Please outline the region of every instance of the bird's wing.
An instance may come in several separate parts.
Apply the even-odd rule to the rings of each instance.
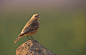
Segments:
[[[33,22],[30,24],[29,22],[30,25],[27,24],[29,23],[26,24],[20,35],[23,34],[29,33],[30,32],[38,28],[39,26],[39,22]]]

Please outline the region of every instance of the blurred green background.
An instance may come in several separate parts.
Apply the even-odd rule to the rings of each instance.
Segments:
[[[44,46],[48,49],[56,54],[61,55],[86,55],[86,0],[72,0],[74,1],[70,0],[0,0],[0,55],[14,55],[16,54],[16,50],[20,45],[28,40],[26,36],[22,37],[15,45],[14,41],[18,36],[26,23],[31,17],[32,15],[37,13],[38,14],[41,16],[40,21],[39,19],[40,23],[40,27],[38,31],[34,36],[33,34],[33,38],[39,42],[40,44]]]

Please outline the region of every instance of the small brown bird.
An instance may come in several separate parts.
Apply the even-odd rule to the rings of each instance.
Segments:
[[[22,37],[26,35],[27,35],[27,37],[29,40],[28,35],[30,35],[33,40],[32,35],[34,34],[38,31],[39,27],[39,20],[40,16],[38,14],[34,14],[32,17],[27,23],[24,27],[19,36],[14,42],[15,43]]]

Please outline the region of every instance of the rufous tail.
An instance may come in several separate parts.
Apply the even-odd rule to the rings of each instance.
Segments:
[[[19,36],[14,42],[15,43],[23,36]]]

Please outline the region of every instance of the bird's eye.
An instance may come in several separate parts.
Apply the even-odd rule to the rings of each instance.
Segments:
[[[35,17],[37,17],[36,15]]]

